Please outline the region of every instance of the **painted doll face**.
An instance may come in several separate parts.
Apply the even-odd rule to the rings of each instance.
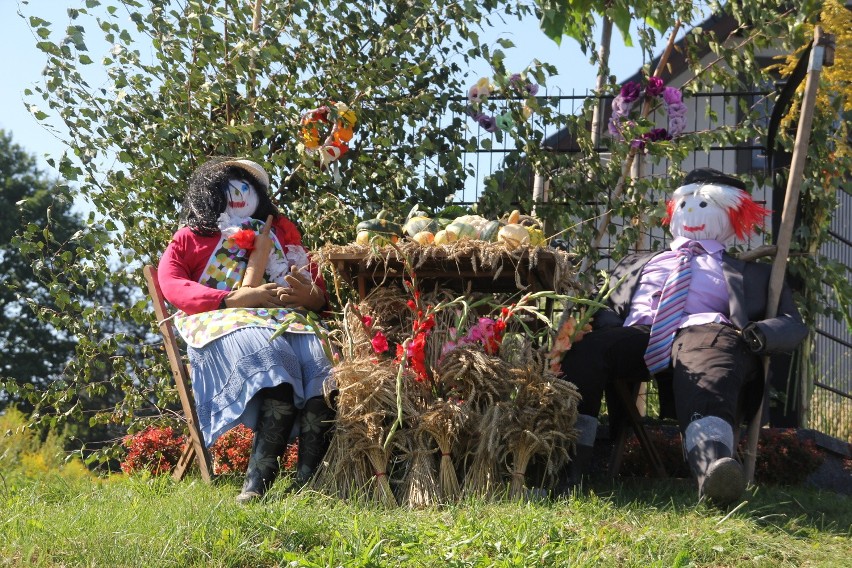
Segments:
[[[247,218],[254,214],[259,204],[259,198],[256,190],[250,182],[239,179],[231,179],[228,185],[228,203],[225,213],[232,217],[240,217]]]
[[[674,204],[670,224],[670,230],[673,236],[677,237],[682,236],[694,240],[715,240],[724,243],[734,235],[734,231],[727,213],[725,209],[717,205],[713,201],[699,193],[692,193],[678,198]]]

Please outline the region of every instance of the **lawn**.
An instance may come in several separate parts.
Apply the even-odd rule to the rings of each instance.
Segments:
[[[847,566],[852,555],[852,497],[808,488],[757,487],[739,507],[724,511],[696,503],[693,486],[688,480],[598,482],[582,494],[558,501],[496,502],[474,501],[420,510],[386,509],[363,503],[347,503],[310,491],[288,494],[286,479],[279,482],[264,503],[241,507],[234,503],[240,480],[226,477],[209,486],[193,476],[181,482],[163,477],[113,475],[108,479],[50,474],[30,478],[13,470],[2,473],[0,492],[0,566],[222,566],[662,566]]]

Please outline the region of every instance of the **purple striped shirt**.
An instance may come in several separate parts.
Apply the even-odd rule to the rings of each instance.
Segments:
[[[708,253],[694,257],[692,261],[692,277],[683,318],[678,328],[694,325],[717,322],[729,323],[729,296],[721,262],[721,255],[725,247],[717,240],[700,240],[699,242]],[[691,239],[678,237],[670,243],[671,250],[660,253],[645,265],[631,303],[631,308],[623,326],[639,325],[651,325],[666,278],[676,265],[676,250]]]

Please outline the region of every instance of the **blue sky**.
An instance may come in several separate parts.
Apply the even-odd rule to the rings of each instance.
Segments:
[[[45,58],[35,45],[37,40],[29,29],[26,21],[17,15],[19,8],[25,15],[35,15],[52,23],[56,33],[61,34],[68,22],[67,8],[81,6],[83,0],[32,0],[27,4],[22,4],[21,0],[0,0],[0,54],[0,74],[3,78],[3,85],[0,91],[0,128],[11,132],[14,140],[30,153],[37,156],[41,165],[46,168],[45,156],[60,156],[64,147],[56,137],[37,122],[28,112],[24,102],[39,102],[33,100],[27,101],[23,93],[40,80]],[[522,70],[535,59],[553,63],[560,73],[548,82],[548,89],[560,89],[568,95],[573,89],[580,93],[595,86],[595,71],[574,41],[566,38],[559,47],[539,31],[538,22],[531,18],[523,23],[492,30],[484,36],[491,43],[502,37],[510,39],[517,47],[506,51],[506,65],[508,70]],[[613,38],[612,72],[621,79],[632,74],[643,64],[640,51],[624,49],[620,35],[616,32]],[[472,69],[474,76],[490,75],[490,69],[483,64],[482,68]]]

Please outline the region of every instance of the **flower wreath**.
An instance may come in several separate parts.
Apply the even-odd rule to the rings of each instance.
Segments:
[[[520,73],[514,73],[507,79],[503,94],[485,77],[479,79],[474,85],[469,88],[467,96],[469,103],[467,110],[468,115],[482,128],[488,132],[493,133],[498,130],[509,131],[514,127],[514,120],[510,111],[505,111],[496,115],[486,113],[482,109],[492,94],[500,95],[506,99],[535,96],[539,90],[539,85],[528,81]],[[522,109],[523,118],[528,118],[532,113],[531,109],[526,103]]]
[[[612,103],[612,115],[609,122],[609,131],[617,140],[624,140],[625,127],[631,127],[637,124],[628,118],[637,101],[641,98],[651,101],[657,98],[661,98],[668,118],[668,128],[652,128],[631,142],[631,146],[641,149],[645,147],[646,142],[669,140],[683,132],[686,124],[686,107],[682,100],[682,94],[679,89],[671,87],[665,87],[662,79],[658,77],[650,77],[643,90],[641,83],[631,81],[624,84]]]
[[[301,140],[304,151],[308,156],[316,156],[319,160],[321,167],[328,167],[341,158],[349,149],[347,144],[352,138],[354,134],[353,130],[356,123],[356,114],[346,103],[338,102],[333,104],[333,108],[326,105],[307,111],[301,115]],[[326,127],[331,126],[327,133],[321,130],[322,125]],[[339,180],[339,175],[335,167],[334,172],[335,178]]]

